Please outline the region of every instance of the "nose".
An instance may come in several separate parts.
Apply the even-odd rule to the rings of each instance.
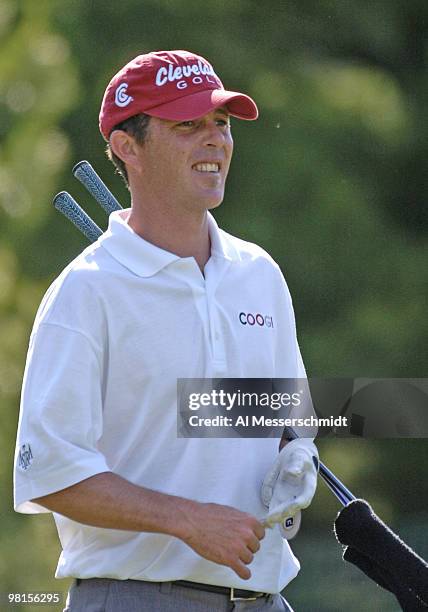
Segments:
[[[206,123],[204,131],[204,145],[210,147],[223,147],[231,138],[229,132],[225,130],[214,121],[210,121]]]

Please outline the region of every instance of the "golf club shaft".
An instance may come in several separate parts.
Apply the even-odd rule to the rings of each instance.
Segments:
[[[346,486],[321,462],[319,462],[319,473],[328,487],[341,503],[345,507],[348,503],[356,498]]]

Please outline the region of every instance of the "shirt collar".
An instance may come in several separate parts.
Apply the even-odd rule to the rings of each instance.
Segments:
[[[132,209],[126,209],[110,213],[108,228],[98,241],[109,253],[117,261],[137,275],[143,277],[153,276],[168,265],[179,260],[179,256],[158,247],[145,240],[132,230],[127,222]],[[220,230],[212,215],[208,212],[208,220],[211,245],[211,255],[215,257],[221,257],[230,261],[239,259],[239,254],[227,233]]]
[[[239,252],[233,242],[234,238],[219,228],[213,216],[208,211],[208,223],[211,245],[211,256],[223,258],[230,261],[239,261],[240,259]]]

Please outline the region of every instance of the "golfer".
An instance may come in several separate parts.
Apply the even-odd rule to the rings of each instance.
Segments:
[[[298,346],[291,297],[277,264],[260,248],[221,231],[209,211],[221,204],[233,151],[230,117],[253,120],[259,115],[254,100],[241,93],[225,90],[209,61],[185,50],[141,54],[122,68],[112,79],[105,92],[100,111],[100,128],[111,158],[129,185],[131,208],[111,214],[107,231],[79,255],[56,279],[42,300],[32,331],[24,376],[15,465],[15,509],[25,513],[53,512],[62,546],[56,577],[74,577],[65,610],[95,612],[263,610],[292,610],[280,593],[296,575],[300,568],[280,525],[310,503],[316,487],[316,449],[311,438],[288,441],[280,452],[277,438],[177,439],[177,378],[294,378],[306,376]]]

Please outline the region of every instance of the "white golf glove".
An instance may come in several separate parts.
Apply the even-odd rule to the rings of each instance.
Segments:
[[[274,464],[262,483],[261,497],[264,504],[269,508],[269,512],[263,523],[268,527],[272,527],[277,523],[286,525],[289,519],[297,516],[301,510],[309,506],[316,491],[318,466],[318,451],[312,439],[308,438],[297,438],[287,443],[280,452]]]

